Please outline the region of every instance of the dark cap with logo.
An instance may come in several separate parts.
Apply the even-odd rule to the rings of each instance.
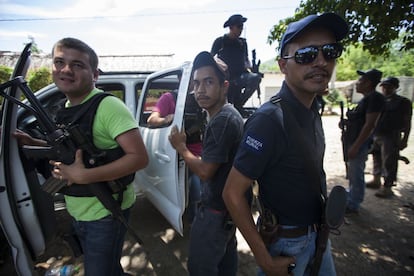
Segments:
[[[219,58],[215,56],[213,57],[210,52],[204,51],[198,54],[195,58],[193,62],[193,71],[205,66],[210,66],[214,67],[215,71],[220,75],[226,80],[228,80],[228,67],[226,63],[222,60]]]
[[[226,27],[236,25],[242,24],[247,21],[247,18],[246,18],[239,14],[235,14],[231,16],[230,16],[226,22],[224,23],[223,27]]]
[[[381,82],[380,86],[385,85],[390,85],[396,88],[400,87],[399,86],[399,79],[394,77],[389,77],[387,78]]]
[[[310,15],[298,21],[292,22],[288,25],[287,29],[282,38],[279,45],[280,53],[282,53],[285,46],[293,40],[304,31],[312,27],[322,27],[332,31],[335,36],[337,42],[341,40],[347,35],[349,29],[348,25],[343,18],[338,15],[334,13],[325,13],[318,15],[315,14]]]
[[[363,72],[365,71],[357,70],[357,72],[358,74],[367,78],[375,85],[377,85],[381,80],[382,76],[382,72],[376,69],[370,69],[370,70]]]

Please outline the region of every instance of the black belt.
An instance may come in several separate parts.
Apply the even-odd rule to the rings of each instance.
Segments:
[[[283,226],[279,226],[277,232],[277,237],[282,238],[295,238],[306,235],[311,232],[317,232],[317,225],[315,224],[312,225],[304,227],[288,228],[283,228]]]

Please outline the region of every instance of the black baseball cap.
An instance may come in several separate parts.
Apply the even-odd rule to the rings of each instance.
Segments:
[[[399,86],[399,79],[394,77],[389,77],[387,78],[381,82],[380,86],[385,85],[390,85],[396,88],[400,87]]]
[[[305,30],[311,27],[323,27],[332,31],[335,35],[336,41],[342,40],[347,34],[349,29],[348,25],[344,19],[340,16],[334,13],[325,13],[317,15],[315,14],[309,15],[298,21],[292,22],[289,24],[286,31],[282,37],[279,49],[282,54],[284,47],[299,35]]]
[[[376,69],[370,69],[370,70],[363,72],[365,71],[357,70],[357,72],[358,74],[367,78],[375,85],[377,85],[381,80],[382,76],[382,72]]]
[[[193,66],[192,70],[194,71],[202,67],[206,66],[210,66],[214,67],[214,68],[218,74],[222,76],[226,80],[228,80],[228,67],[226,63],[222,60],[216,56],[213,57],[210,52],[205,51],[201,51],[195,58],[193,62]]]
[[[236,25],[242,24],[247,21],[247,18],[246,18],[239,14],[235,14],[231,16],[230,16],[226,22],[224,23],[223,27],[226,27]]]

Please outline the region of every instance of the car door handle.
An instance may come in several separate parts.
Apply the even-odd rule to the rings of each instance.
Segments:
[[[167,163],[171,162],[171,161],[170,157],[166,154],[160,153],[159,151],[155,151],[154,153],[157,158],[163,162]]]

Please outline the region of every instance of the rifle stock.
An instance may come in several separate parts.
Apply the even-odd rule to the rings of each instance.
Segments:
[[[318,230],[318,233],[316,241],[316,253],[315,251],[314,261],[311,268],[311,272],[310,275],[313,276],[317,276],[319,273],[320,268],[325,250],[326,250],[327,244],[329,237],[330,230],[328,225],[324,223],[322,223]]]
[[[256,51],[254,48],[252,51],[252,71],[253,73],[257,73],[260,77],[260,80],[264,77],[264,74],[259,71],[259,67],[260,67],[261,62],[259,59],[256,63]],[[261,92],[260,85],[260,81],[258,87],[257,85],[257,91],[257,95],[259,100],[260,100]]]

